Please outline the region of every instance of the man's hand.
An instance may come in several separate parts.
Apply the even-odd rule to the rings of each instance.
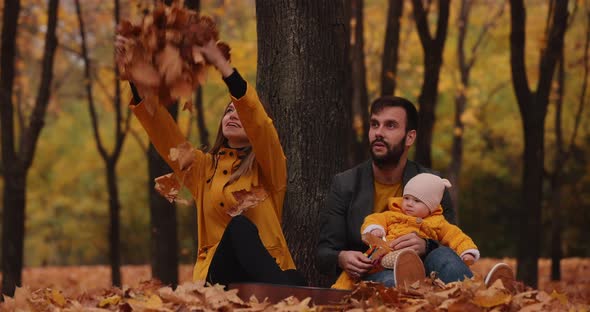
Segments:
[[[352,277],[356,279],[361,278],[359,277],[368,272],[372,267],[372,261],[361,252],[357,251],[341,251],[338,255],[338,263],[341,269],[348,273]]]
[[[422,238],[418,236],[415,232],[406,234],[390,242],[389,241],[389,245],[392,249],[397,250],[405,248],[410,248],[416,252],[420,256],[424,255],[426,250],[426,241]]]

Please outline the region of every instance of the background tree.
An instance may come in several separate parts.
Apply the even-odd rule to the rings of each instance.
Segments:
[[[258,66],[257,85],[262,102],[268,104],[288,160],[288,184],[283,214],[283,229],[298,268],[312,284],[318,284],[319,276],[315,267],[315,248],[319,234],[319,212],[330,184],[331,177],[340,170],[344,169],[348,140],[342,133],[347,133],[350,126],[350,93],[345,87],[350,78],[348,68],[348,38],[345,14],[344,1],[320,1],[282,0],[278,1],[256,1],[256,11],[258,42]]]
[[[388,0],[388,11],[387,15],[384,45],[383,50],[381,76],[381,95],[394,95],[398,78],[397,73],[397,69],[399,48],[399,44],[401,28],[401,18],[403,14],[404,0]]]
[[[130,119],[130,112],[127,108],[125,116],[123,116],[121,98],[121,89],[119,81],[119,72],[116,64],[113,62],[114,72],[114,94],[106,96],[111,100],[114,116],[114,146],[112,152],[108,151],[100,134],[99,119],[93,94],[93,67],[88,47],[84,20],[82,11],[79,0],[75,0],[75,4],[78,21],[81,40],[81,56],[84,62],[85,87],[91,120],[92,128],[97,149],[105,164],[105,169],[108,193],[109,195],[109,213],[110,217],[109,236],[111,275],[112,284],[119,287],[122,285],[120,267],[121,263],[120,254],[120,209],[121,209],[116,169],[119,158],[128,132]],[[120,15],[119,0],[114,0],[114,26],[119,24]]]
[[[43,55],[41,79],[34,107],[28,118],[28,127],[22,127],[24,131],[19,133],[21,138],[17,140],[14,124],[14,104],[12,100],[13,94],[15,59],[17,49],[16,44],[16,38],[20,7],[20,0],[6,2],[3,12],[2,35],[0,62],[0,110],[2,150],[2,163],[7,164],[4,169],[3,210],[2,243],[2,292],[10,296],[14,294],[16,284],[21,286],[21,272],[23,264],[23,243],[25,234],[26,196],[27,174],[33,160],[38,139],[44,124],[44,117],[50,98],[50,87],[53,76],[53,65],[57,42],[56,31],[59,0],[50,0],[48,4],[47,17],[47,28]]]
[[[563,116],[566,82],[566,68],[567,66],[564,46],[561,47],[561,52],[557,67],[556,78],[554,127],[555,137],[555,152],[553,160],[553,171],[545,170],[549,175],[548,179],[552,190],[550,198],[551,230],[551,280],[561,280],[561,270],[560,263],[563,256],[562,248],[563,216],[564,205],[562,204],[564,191],[563,190],[564,186],[567,182],[569,170],[568,163],[571,159],[583,114],[583,110],[586,104],[586,93],[588,81],[589,69],[590,19],[590,11],[586,6],[586,36],[583,48],[583,55],[582,59],[583,69],[583,74],[573,128],[569,144],[565,143],[564,132]],[[577,1],[567,26],[566,31],[569,30],[577,10]]]
[[[488,20],[481,29],[475,41],[470,49],[470,54],[468,57],[465,48],[469,24],[469,18],[474,4],[474,0],[461,0],[457,22],[458,31],[457,40],[457,59],[460,78],[460,82],[455,97],[455,109],[454,122],[453,141],[451,153],[451,162],[448,176],[452,186],[449,190],[456,211],[457,219],[459,214],[459,201],[460,185],[459,180],[463,159],[463,144],[464,124],[462,120],[468,100],[467,96],[470,83],[471,70],[476,62],[479,48],[486,38],[489,31],[495,24],[503,13],[504,3],[500,3],[499,7],[493,15]]]
[[[523,200],[522,205],[514,205],[519,212],[520,234],[517,239],[517,257],[518,261],[517,278],[536,288],[538,280],[538,260],[540,252],[541,200],[544,162],[544,130],[545,120],[551,87],[556,65],[562,48],[568,13],[568,1],[558,0],[551,0],[547,17],[546,38],[546,44],[540,54],[538,79],[536,91],[532,91],[529,85],[525,62],[525,34],[526,10],[522,0],[510,0],[511,9],[510,58],[512,73],[512,82],[522,119],[524,134],[523,173],[522,184]]]
[[[352,151],[352,161],[348,161],[351,167],[366,159],[368,155],[368,111],[369,103],[366,78],[366,71],[364,47],[364,14],[363,10],[364,6],[364,0],[349,0],[350,10],[351,27],[350,36],[351,73],[352,89],[352,110],[353,122],[351,143]]]
[[[420,120],[416,145],[416,155],[415,160],[424,166],[431,167],[431,149],[433,132],[435,120],[435,112],[438,94],[438,87],[440,71],[443,61],[442,56],[447,34],[449,14],[449,0],[439,0],[437,7],[434,6],[431,1],[427,1],[425,7],[423,0],[412,0],[414,17],[416,24],[419,37],[423,52],[424,64],[423,82],[418,100],[419,106],[419,120]],[[432,8],[437,8],[437,17],[437,21],[434,36],[430,33],[428,18],[429,13]]]

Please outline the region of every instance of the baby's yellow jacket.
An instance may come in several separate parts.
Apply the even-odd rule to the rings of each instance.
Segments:
[[[479,258],[480,254],[475,244],[470,237],[463,232],[456,226],[448,223],[442,214],[442,206],[438,206],[431,215],[425,218],[421,218],[407,215],[403,213],[401,207],[402,197],[391,197],[388,202],[388,206],[389,210],[379,213],[374,213],[366,217],[361,229],[361,233],[365,233],[377,228],[384,230],[386,233],[386,241],[391,241],[399,237],[409,233],[416,232],[418,236],[438,241],[443,245],[447,246],[454,250],[457,254],[472,253],[477,261]],[[347,273],[343,271],[337,280],[332,286],[332,288],[343,289],[351,289],[354,285],[355,281]]]
[[[442,213],[442,208],[440,205],[434,210],[430,216],[423,218],[411,216],[404,214],[401,207],[403,197],[393,197],[389,199],[388,206],[389,210],[379,213],[372,214],[366,217],[361,229],[361,233],[369,232],[371,230],[377,228],[383,229],[386,234],[386,241],[391,241],[403,235],[414,232],[421,237],[435,240],[452,249],[460,256],[466,253],[473,253],[477,261],[479,257],[479,253],[475,244],[470,237],[463,232],[456,226],[447,222]]]

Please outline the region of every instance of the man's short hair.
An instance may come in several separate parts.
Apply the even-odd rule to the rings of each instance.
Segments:
[[[400,107],[404,109],[406,113],[406,132],[412,130],[417,130],[418,122],[418,113],[413,103],[406,99],[401,97],[393,96],[381,96],[372,102],[370,110],[370,115],[377,114],[382,111],[386,107]]]

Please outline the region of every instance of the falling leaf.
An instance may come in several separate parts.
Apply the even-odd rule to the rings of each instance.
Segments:
[[[173,202],[176,198],[179,192],[180,188],[180,184],[176,178],[174,173],[170,173],[159,177],[155,179],[155,188],[158,193],[164,197],[170,202]]]
[[[180,170],[183,171],[187,170],[193,163],[195,159],[196,155],[196,151],[194,147],[187,141],[186,141],[173,148],[171,148],[169,152],[169,156],[168,156],[171,161],[177,161],[179,165]]]
[[[182,60],[180,56],[179,50],[171,44],[167,44],[163,50],[156,55],[156,62],[159,74],[164,78],[166,85],[172,85],[174,81],[178,80],[182,72]]]
[[[243,190],[232,192],[234,197],[238,203],[234,206],[229,208],[227,212],[231,217],[238,215],[247,210],[251,208],[256,206],[267,198],[268,194],[265,189],[261,186],[252,187],[250,191]]]
[[[148,63],[140,61],[141,62],[134,63],[130,68],[129,72],[134,81],[135,82],[142,85],[155,87],[160,84],[160,77],[154,66]]]
[[[185,101],[185,103],[183,105],[183,110],[188,110],[192,113],[193,113],[194,107],[190,101]]]

